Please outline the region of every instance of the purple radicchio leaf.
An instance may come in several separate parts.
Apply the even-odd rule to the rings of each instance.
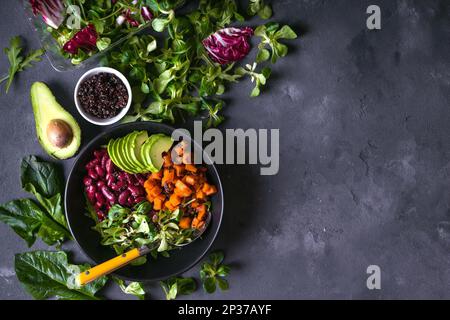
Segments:
[[[143,17],[144,21],[149,21],[153,19],[153,15],[151,11],[150,11],[148,7],[144,6],[141,9],[141,16]]]
[[[45,23],[49,26],[57,30],[64,20],[64,16],[65,8],[62,0],[29,0],[34,16],[41,15]]]
[[[95,49],[98,36],[94,26],[91,24],[77,32],[72,39],[67,42],[63,47],[64,51],[71,54],[76,54],[80,48],[89,51],[91,51]]]
[[[249,41],[254,32],[252,28],[248,27],[240,28],[231,27],[229,28],[225,28],[220,30],[203,40],[203,44],[205,48],[212,60],[220,64],[227,64],[241,60],[248,54],[251,48]]]

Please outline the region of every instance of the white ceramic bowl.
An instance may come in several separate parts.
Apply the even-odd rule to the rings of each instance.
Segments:
[[[97,125],[104,126],[114,124],[120,120],[126,115],[130,108],[132,99],[132,93],[130,85],[128,81],[124,75],[120,72],[112,68],[104,67],[98,67],[90,70],[85,73],[79,80],[75,88],[74,95],[75,104],[78,111],[82,116],[83,118],[92,123]],[[120,113],[115,116],[111,118],[103,119],[93,116],[85,112],[81,106],[77,96],[80,84],[89,77],[99,73],[108,73],[116,75],[124,84],[128,92],[128,101],[126,107],[122,109]]]

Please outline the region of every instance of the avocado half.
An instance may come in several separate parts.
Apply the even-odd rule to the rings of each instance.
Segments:
[[[35,120],[37,137],[44,150],[50,155],[59,159],[66,159],[74,156],[80,147],[81,139],[81,130],[78,124],[71,114],[66,111],[56,100],[50,89],[43,82],[35,82],[31,88],[31,99]]]

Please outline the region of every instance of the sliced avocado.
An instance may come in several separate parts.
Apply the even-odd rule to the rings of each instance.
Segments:
[[[141,132],[137,137],[135,143],[134,154],[141,167],[145,170],[146,166],[145,162],[144,161],[141,156],[141,152],[140,152],[143,145],[148,139],[148,132],[146,131],[141,131]]]
[[[141,153],[141,157],[146,166],[146,170],[152,172],[158,172],[159,170],[152,164],[150,156],[150,151],[151,147],[155,140],[156,136],[157,135],[151,135],[143,145],[140,152]]]
[[[142,145],[148,138],[148,133],[145,131],[136,131],[126,140],[126,149],[129,160],[130,158],[130,163],[135,170],[136,171],[141,173],[146,171],[146,166],[143,162],[139,160],[140,158],[140,152]],[[137,153],[139,156],[138,158]]]
[[[115,151],[116,151],[119,158],[119,160],[122,164],[123,170],[129,173],[136,173],[135,169],[132,165],[130,161],[128,156],[128,152],[126,146],[127,140],[130,136],[132,134],[129,134],[117,140],[115,147]]]
[[[133,161],[131,157],[131,152],[133,151],[130,146],[132,138],[133,139],[134,139],[138,132],[134,131],[121,139],[119,147],[120,153],[126,165],[133,173],[137,173],[139,171],[136,165]]]
[[[49,88],[43,82],[35,82],[31,88],[31,99],[35,120],[37,137],[44,150],[50,155],[59,159],[66,159],[74,156],[80,147],[81,139],[81,130],[78,124],[71,114],[66,111],[56,100]]]
[[[146,162],[148,166],[150,171],[154,172],[158,172],[162,167],[163,163],[163,159],[162,154],[169,151],[173,143],[171,138],[163,134],[154,134],[147,140],[143,147],[141,151],[141,155]]]
[[[129,173],[133,173],[123,160],[121,153],[118,148],[119,143],[121,139],[111,139],[109,142],[107,147],[108,153],[113,163],[119,168]]]

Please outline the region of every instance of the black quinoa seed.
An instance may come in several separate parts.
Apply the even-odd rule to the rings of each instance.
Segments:
[[[87,113],[101,119],[107,119],[116,116],[122,109],[126,107],[129,98],[127,90],[124,84],[116,75],[108,73],[99,73],[88,78],[81,83],[77,95],[82,109]]]

